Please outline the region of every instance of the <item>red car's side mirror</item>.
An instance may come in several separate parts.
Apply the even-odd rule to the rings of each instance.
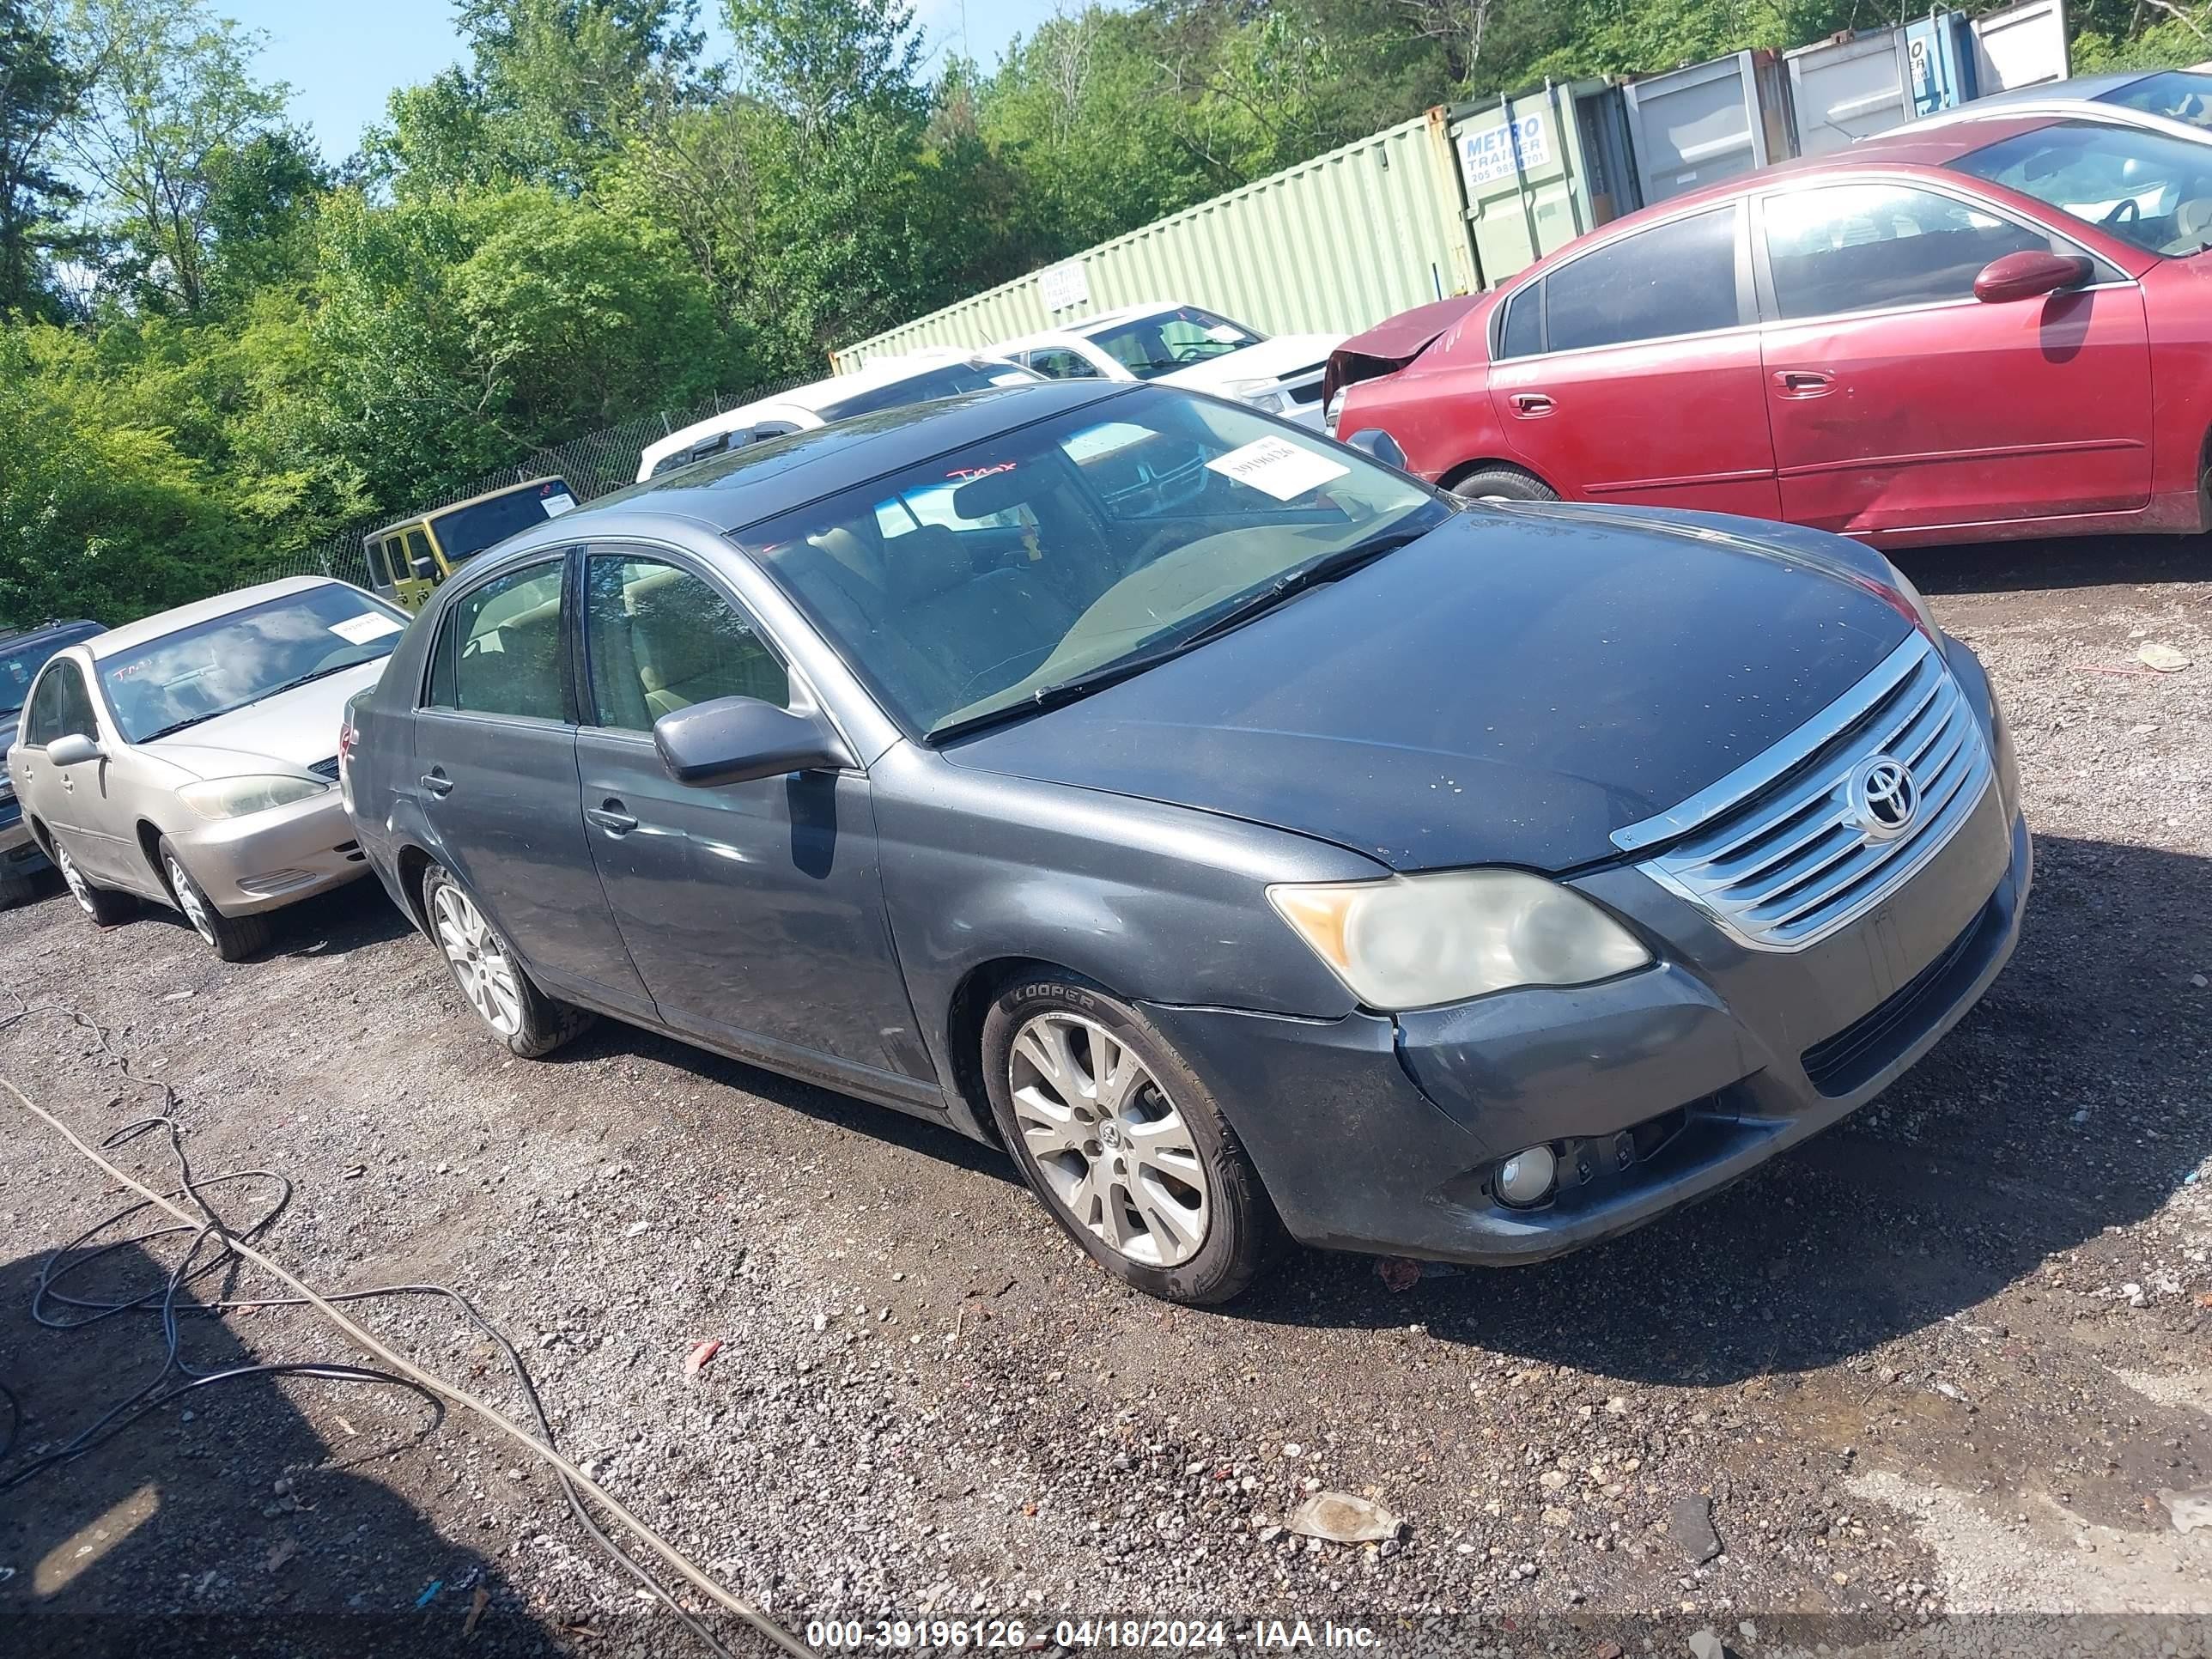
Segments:
[[[2029,250],[2002,256],[1986,265],[1977,276],[1972,289],[1977,299],[1984,302],[1999,303],[2033,298],[2087,284],[2094,271],[2092,262],[2085,257],[2057,255],[2047,252]]]

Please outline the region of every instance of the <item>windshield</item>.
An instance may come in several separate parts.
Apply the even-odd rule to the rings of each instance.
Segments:
[[[95,634],[96,629],[83,628],[46,634],[35,644],[12,648],[0,647],[0,718],[11,718],[20,714],[32,682],[46,662],[62,648]]]
[[[1042,378],[1016,365],[959,362],[865,392],[817,410],[824,422],[847,419],[866,413],[984,390],[999,386],[1031,383]]]
[[[2097,101],[2114,104],[2212,130],[2212,75],[2176,70],[2150,75],[2101,95]]]
[[[574,508],[578,504],[568,485],[560,478],[541,480],[431,517],[430,523],[449,567],[458,567],[466,559],[519,532]]]
[[[2018,134],[1951,161],[1955,169],[2027,195],[2148,252],[2170,256],[2197,254],[2212,240],[2212,144],[2140,129],[2084,122],[2064,122]]]
[[[1090,342],[1106,351],[1139,379],[1148,380],[1232,353],[1261,342],[1263,337],[1217,314],[1192,306],[1152,313],[1086,334]]]
[[[1305,568],[1443,523],[1452,509],[1429,488],[1318,436],[1213,400],[1154,387],[1014,430],[758,525],[739,535],[908,731],[928,736],[1065,690],[1069,684],[1192,642],[1212,624]]]
[[[109,703],[126,741],[143,743],[258,702],[281,690],[389,655],[406,623],[404,614],[350,587],[332,581],[185,628],[100,659],[98,668]]]

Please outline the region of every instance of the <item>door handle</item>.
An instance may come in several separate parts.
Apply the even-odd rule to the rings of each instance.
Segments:
[[[1540,416],[1552,411],[1555,406],[1553,398],[1540,392],[1521,392],[1510,395],[1510,404],[1518,414],[1529,417]]]
[[[443,798],[450,794],[454,786],[452,781],[444,775],[441,768],[434,768],[431,772],[422,775],[420,781],[422,787],[434,797]]]
[[[1817,372],[1797,370],[1777,371],[1771,378],[1781,396],[1794,398],[1809,398],[1823,395],[1832,389],[1832,382],[1827,374]]]
[[[584,815],[588,821],[611,836],[618,838],[638,827],[639,819],[622,810],[623,803],[618,799],[611,798],[599,807],[586,809]]]

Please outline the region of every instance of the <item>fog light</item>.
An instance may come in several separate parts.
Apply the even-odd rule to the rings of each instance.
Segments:
[[[1541,1203],[1552,1192],[1555,1181],[1557,1160],[1548,1146],[1535,1146],[1510,1157],[1498,1168],[1494,1188],[1501,1201],[1516,1207],[1530,1207]]]

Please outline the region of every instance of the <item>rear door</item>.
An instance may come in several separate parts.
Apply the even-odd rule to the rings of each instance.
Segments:
[[[2087,289],[1990,305],[1973,298],[1974,277],[1992,259],[2022,250],[2081,252],[1966,192],[1901,180],[1863,180],[1778,191],[1761,198],[1754,246],[1763,311],[1765,382],[1785,520],[1832,531],[1869,533],[2133,510],[2148,501],[2152,468],[2150,359],[2142,291],[2119,270],[2102,265]]]
[[[447,860],[488,915],[548,988],[650,1018],[653,1010],[608,908],[584,830],[563,607],[568,556],[558,554],[502,572],[473,586],[446,610],[433,650],[428,690],[414,725],[416,790]]]
[[[1635,502],[1772,517],[1778,505],[1760,374],[1759,349],[1741,204],[1729,204],[1659,224],[1562,261],[1515,292],[1503,319],[1489,386],[1499,424],[1517,459],[1564,495],[1589,501]]]
[[[587,716],[577,747],[590,844],[613,914],[664,1023],[782,1066],[830,1076],[859,1073],[873,1089],[937,1100],[884,915],[872,810],[865,775],[810,772],[710,787],[678,783],[660,762],[651,729],[661,715],[718,698],[744,695],[788,708],[803,698],[778,654],[731,592],[689,559],[661,550],[601,545],[589,551],[584,617]]]

